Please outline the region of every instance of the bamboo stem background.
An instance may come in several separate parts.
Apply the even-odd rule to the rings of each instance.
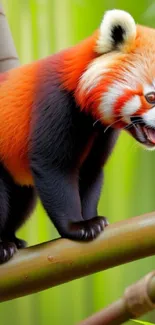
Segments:
[[[3,0],[4,6],[20,60],[22,64],[50,54],[79,41],[83,38],[88,36],[99,24],[105,10],[115,8],[127,10],[132,14],[137,22],[150,25],[155,28],[154,9],[154,5],[153,1],[141,0],[141,5],[138,7],[136,2],[120,0],[109,1],[97,0],[94,7],[94,2],[89,0],[79,0],[75,1],[69,0],[46,0],[42,1],[32,0],[26,1],[12,0]],[[151,270],[155,262],[154,256],[149,258],[125,265],[124,265],[78,280],[29,296],[0,304],[1,325],[9,324],[11,319],[12,325],[30,325],[34,324],[41,325],[48,324],[50,319],[56,325],[63,324],[72,325],[118,298],[126,286],[133,282]],[[112,156],[106,167],[104,190],[101,197],[99,208],[99,214],[108,216],[110,222],[114,222],[150,211],[154,211],[154,190],[155,176],[154,169],[155,153],[149,153],[139,148],[131,138],[124,131]],[[23,228],[18,235],[28,241],[29,245],[33,245],[57,237],[56,231],[52,227],[41,206],[39,205],[35,214]],[[155,319],[154,314],[147,316],[146,320],[155,323]],[[134,324],[128,321],[128,325]]]
[[[19,61],[15,47],[14,43],[9,26],[5,15],[4,10],[1,4],[0,5],[0,72],[3,72],[10,69],[15,67],[19,65]]]

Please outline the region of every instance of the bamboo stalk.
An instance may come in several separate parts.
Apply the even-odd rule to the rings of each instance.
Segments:
[[[122,264],[155,254],[155,212],[149,214],[134,218],[114,224],[108,226],[102,234],[94,241],[86,243],[73,241],[65,239],[60,239],[45,243],[18,251],[12,260],[5,264],[0,266],[0,301],[3,301],[19,297],[52,287],[81,277]]]
[[[4,72],[5,71],[13,68],[19,65],[19,62],[16,50],[14,44],[13,40],[9,27],[2,5],[0,3],[0,72]]]
[[[136,283],[132,285],[126,289],[124,295],[118,300],[104,309],[100,311],[83,321],[77,325],[119,325],[131,319],[136,319],[145,314],[149,311],[155,309],[155,272],[152,272],[146,276]]]

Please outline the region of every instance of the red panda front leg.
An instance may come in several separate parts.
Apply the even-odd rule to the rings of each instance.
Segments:
[[[79,240],[90,240],[94,238],[104,229],[105,223],[104,218],[93,218],[89,220],[84,220],[82,216],[81,202],[79,192],[79,168],[78,168],[80,157],[87,143],[93,128],[92,120],[88,117],[79,112],[71,95],[56,86],[48,91],[49,96],[43,101],[39,98],[39,104],[37,107],[37,113],[34,119],[35,124],[31,134],[31,142],[30,163],[35,185],[37,192],[48,215],[53,222],[61,236]],[[47,82],[46,84],[46,92],[47,90]],[[43,94],[43,89],[40,93]]]
[[[102,169],[93,171],[93,176],[92,174],[92,170],[88,169],[85,164],[85,166],[80,175],[80,193],[82,209],[82,215],[84,219],[84,220],[88,220],[98,215],[97,209],[99,198],[100,198],[101,190],[103,182],[103,173]]]
[[[103,230],[104,226],[104,219],[100,218],[95,218],[88,221],[84,221],[82,217],[81,210],[81,204],[78,189],[78,178],[76,174],[69,173],[71,174],[64,173],[56,168],[50,168],[49,170],[47,164],[46,166],[41,163],[37,162],[35,166],[33,164],[33,169],[36,187],[39,195],[44,207],[50,218],[53,222],[61,236],[64,237],[80,240],[88,240],[94,238]]]
[[[106,131],[104,127],[100,125],[98,131],[98,135],[93,146],[91,151],[83,165],[80,172],[80,180],[79,184],[80,186],[80,194],[82,206],[82,214],[84,219],[87,220],[97,215],[97,207],[100,196],[102,186],[103,182],[103,168],[106,163],[109,156],[115,144],[119,134],[119,131],[114,129],[110,128]]]

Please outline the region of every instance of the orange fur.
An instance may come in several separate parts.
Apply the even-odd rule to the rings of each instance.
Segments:
[[[85,40],[84,40],[79,44],[65,51],[63,57],[64,63],[62,66],[61,70],[62,76],[61,74],[61,79],[65,88],[69,91],[74,91],[76,88],[80,78],[82,74],[86,69],[88,65],[94,58],[98,56],[96,52],[94,51],[96,44],[96,40],[98,35],[98,31],[97,30],[94,34]]]
[[[34,63],[30,65],[23,66],[17,69],[10,70],[5,81],[0,84],[0,157],[4,163],[5,166],[13,177],[15,181],[21,184],[32,184],[33,182],[29,167],[28,156],[28,138],[30,127],[31,113],[33,100],[36,89],[36,75],[38,68],[38,63]]]

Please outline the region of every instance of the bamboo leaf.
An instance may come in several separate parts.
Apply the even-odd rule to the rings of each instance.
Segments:
[[[132,321],[139,324],[148,325],[154,325],[154,324],[146,321],[134,320],[132,318]]]

